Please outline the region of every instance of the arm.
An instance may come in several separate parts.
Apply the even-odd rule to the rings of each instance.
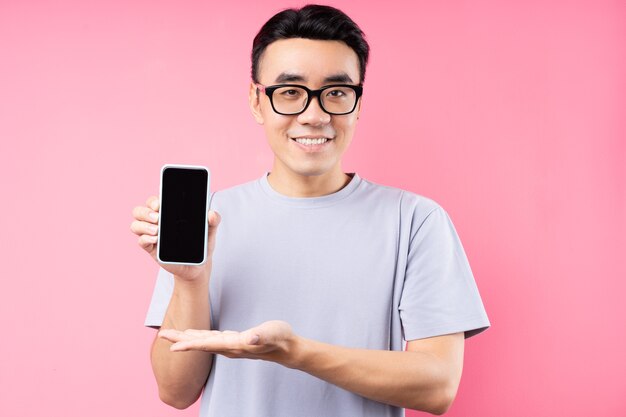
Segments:
[[[217,230],[220,220],[219,213],[210,211],[208,217],[209,227],[207,249],[207,261],[201,266],[171,265],[160,265],[174,276],[174,288],[170,302],[161,327],[179,329],[195,328],[210,331],[209,280],[211,274],[212,258]],[[203,352],[191,352],[184,354],[173,354],[170,350],[171,343],[157,336],[152,344],[151,355],[152,367],[157,383],[161,400],[176,408],[186,408],[197,400],[210,373],[212,364],[212,354]],[[157,226],[160,207],[158,197],[150,197],[144,206],[135,207],[133,211],[134,220],[131,225],[131,229],[138,237],[138,243],[156,262]]]
[[[435,414],[443,414],[450,406],[456,395],[462,371],[464,340],[463,333],[448,335],[419,340],[409,341],[406,352],[359,349],[351,349],[299,338],[295,344],[292,366],[362,396],[381,402],[407,408],[425,411]]]
[[[158,336],[177,343],[171,346],[172,351],[197,350],[221,354],[231,358],[246,358],[273,361],[288,367],[301,370],[352,392],[379,402],[440,414],[446,411],[454,399],[461,377],[465,336],[461,333],[410,341],[405,352],[345,348],[298,337],[286,322],[272,321],[242,332],[205,332],[194,330],[182,332],[174,330],[161,330]]]
[[[151,351],[151,361],[153,370],[158,386],[160,399],[167,404],[179,409],[187,408],[199,398],[212,366],[212,354],[204,352],[189,352],[179,355],[175,354],[170,351],[171,342],[156,336]],[[186,282],[175,276],[174,290],[162,327],[180,329],[192,328],[210,330],[210,319],[208,293],[208,281],[194,282]]]

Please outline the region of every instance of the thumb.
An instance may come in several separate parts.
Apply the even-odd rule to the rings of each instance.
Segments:
[[[273,321],[268,321],[261,324],[244,332],[246,335],[246,342],[251,345],[275,345],[290,337],[292,333],[291,327],[285,321],[271,320]]]
[[[208,234],[208,239],[211,240],[215,235],[217,231],[217,229],[221,221],[221,217],[218,212],[213,211],[209,211],[208,214],[208,223],[209,227]]]
[[[261,345],[268,341],[266,336],[264,338],[262,325],[247,329],[243,334],[245,343],[249,345]]]
[[[250,334],[252,335],[248,336],[247,343],[250,345],[254,345],[261,344],[260,341],[260,336],[257,334]]]
[[[210,227],[217,227],[221,221],[221,217],[218,212],[211,210],[208,213],[208,222]]]
[[[209,225],[207,238],[208,242],[208,256],[211,257],[215,246],[215,242],[217,230],[221,220],[221,216],[217,212],[213,211],[208,211],[208,225]]]

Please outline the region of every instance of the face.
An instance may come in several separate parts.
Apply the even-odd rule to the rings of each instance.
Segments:
[[[269,98],[252,83],[250,87],[250,106],[256,121],[263,126],[270,146],[275,156],[272,174],[296,176],[342,175],[340,159],[352,140],[360,108],[360,99],[354,112],[344,115],[330,115],[322,110],[317,99],[313,98],[305,111],[298,115],[280,115],[273,111]],[[275,41],[268,46],[261,57],[258,74],[259,83],[265,86],[280,84],[301,84],[313,90],[332,84],[359,84],[359,64],[357,54],[343,42],[295,38]]]

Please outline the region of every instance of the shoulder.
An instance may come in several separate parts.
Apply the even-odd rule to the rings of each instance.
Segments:
[[[366,179],[362,179],[362,186],[363,194],[375,201],[382,204],[393,204],[397,206],[401,217],[407,217],[425,219],[429,214],[438,209],[443,210],[439,203],[430,198],[412,191],[386,185],[382,185]]]

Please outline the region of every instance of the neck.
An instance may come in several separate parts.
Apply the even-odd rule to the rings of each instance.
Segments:
[[[303,198],[306,197],[317,197],[331,194],[340,190],[350,182],[351,177],[346,174],[338,166],[338,169],[318,175],[301,175],[296,173],[283,171],[275,165],[274,168],[268,177],[268,182],[273,189],[279,193],[289,197]]]

